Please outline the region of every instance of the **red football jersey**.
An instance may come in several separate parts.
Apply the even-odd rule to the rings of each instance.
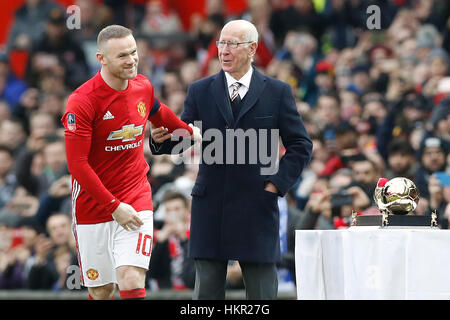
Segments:
[[[115,90],[108,86],[99,73],[77,89],[69,96],[66,107],[66,111],[62,119],[65,129],[66,152],[69,171],[72,175],[72,214],[76,224],[88,224],[99,223],[113,220],[112,213],[122,201],[129,204],[137,211],[153,210],[150,185],[147,179],[148,165],[145,160],[143,149],[145,127],[148,119],[158,126],[164,125],[172,131],[178,128],[184,128],[192,135],[192,129],[176,117],[170,109],[154,97],[152,85],[146,77],[139,75],[128,82],[128,87],[122,91]]]

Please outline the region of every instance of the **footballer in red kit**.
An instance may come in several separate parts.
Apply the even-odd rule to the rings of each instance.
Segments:
[[[66,112],[63,118],[66,128],[67,155],[70,162],[71,172],[81,172],[80,176],[73,175],[73,186],[75,190],[81,185],[80,191],[74,193],[73,201],[76,208],[75,214],[76,224],[94,224],[113,220],[111,214],[119,204],[119,200],[132,205],[136,211],[153,210],[150,185],[147,180],[148,165],[145,160],[143,150],[144,130],[148,119],[156,125],[161,125],[161,119],[156,119],[166,106],[153,97],[153,88],[148,79],[141,75],[129,81],[128,87],[122,91],[117,91],[106,85],[99,72],[94,77],[71,94],[67,102]],[[84,155],[88,155],[88,159],[83,159]]]
[[[68,98],[65,113],[62,118],[65,129],[65,138],[68,167],[72,177],[72,204],[73,230],[76,241],[83,285],[89,287],[89,299],[110,299],[113,295],[116,282],[122,298],[145,298],[145,273],[148,268],[151,250],[153,231],[153,210],[151,188],[147,179],[148,165],[145,160],[143,146],[145,128],[148,120],[156,127],[165,127],[169,133],[179,129],[185,129],[188,136],[195,140],[201,139],[199,129],[183,122],[165,105],[154,97],[152,84],[145,76],[137,74],[138,57],[136,43],[130,29],[121,26],[113,25],[103,29],[97,38],[98,48],[97,58],[102,66],[96,75],[73,92]]]

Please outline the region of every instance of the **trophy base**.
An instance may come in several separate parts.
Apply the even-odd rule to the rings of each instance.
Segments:
[[[429,228],[433,228],[437,227],[436,221],[434,216],[427,216],[405,215],[395,215],[379,214],[377,215],[364,215],[356,216],[354,222],[353,226],[376,226],[386,228],[415,228],[420,227]]]

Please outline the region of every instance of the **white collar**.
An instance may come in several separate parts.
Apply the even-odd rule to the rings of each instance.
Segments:
[[[225,74],[227,82],[228,87],[229,87],[236,82],[240,82],[239,83],[247,88],[249,88],[252,75],[253,71],[253,67],[251,65],[249,69],[246,73],[242,78],[237,80],[231,76],[228,72],[225,72]]]

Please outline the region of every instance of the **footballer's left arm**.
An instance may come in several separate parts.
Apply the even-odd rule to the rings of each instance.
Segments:
[[[176,133],[184,137],[190,137],[193,133],[193,129],[187,124],[178,118],[174,112],[166,105],[155,98],[154,100],[154,104],[150,112],[148,119],[154,126],[167,128],[168,133],[172,133],[178,129],[183,129],[188,132],[184,134],[179,131]]]
[[[162,103],[155,97],[155,102],[149,115],[149,120],[153,126],[152,135],[150,138],[150,147],[153,154],[170,154],[172,149],[179,141],[179,139],[170,139],[172,133],[182,138],[186,138],[190,137],[192,141],[201,141],[201,136],[200,129],[179,119],[173,111],[166,105]]]

